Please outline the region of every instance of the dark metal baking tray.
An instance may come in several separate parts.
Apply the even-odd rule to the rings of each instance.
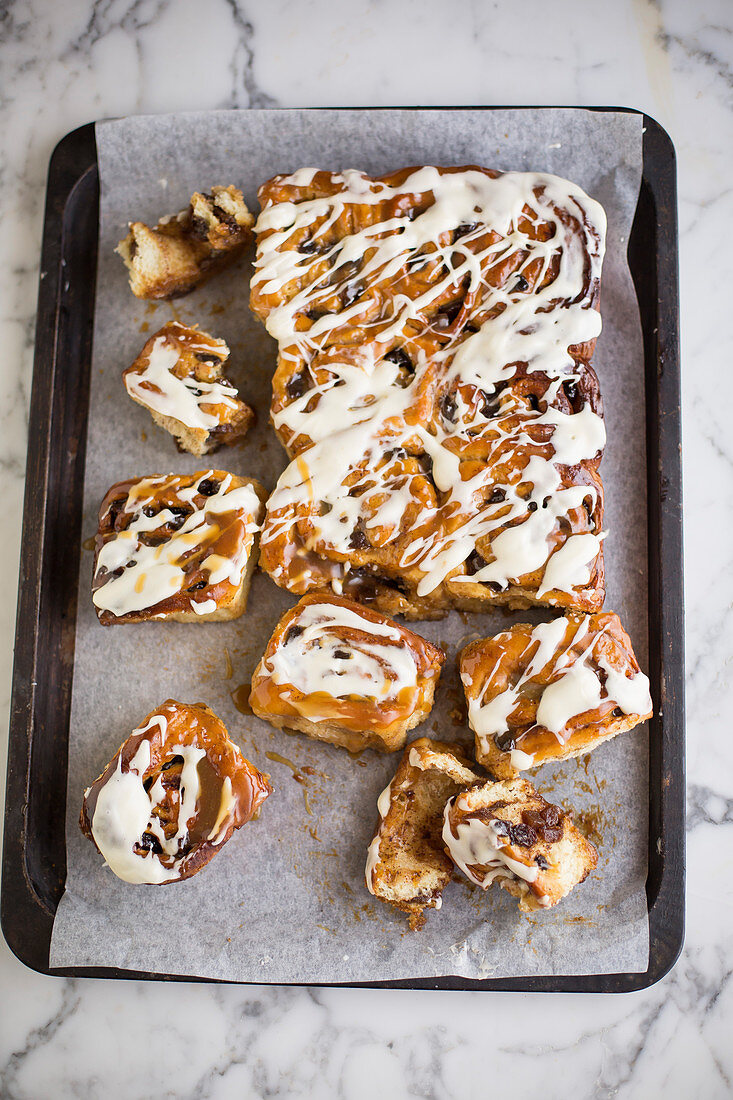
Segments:
[[[64,136],[50,160],[44,224],[29,435],[9,742],[1,905],[2,927],[8,945],[21,961],[39,972],[63,975],[187,980],[200,980],[106,968],[50,968],[49,961],[51,930],[66,876],[65,835],[67,756],[73,665],[98,234],[99,175],[93,123]],[[354,984],[377,987],[551,991],[622,992],[649,986],[669,972],[681,950],[684,932],[684,666],[677,203],[675,150],[667,133],[644,114],[642,183],[628,253],[642,319],[646,380],[650,679],[659,710],[650,724],[648,899],[650,952],[647,972],[473,980],[451,977]]]

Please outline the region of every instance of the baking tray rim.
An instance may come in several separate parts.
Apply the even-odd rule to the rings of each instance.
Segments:
[[[629,258],[642,320],[646,383],[648,508],[650,579],[650,612],[655,595],[659,639],[650,632],[650,676],[663,705],[650,728],[650,809],[647,896],[650,937],[649,965],[646,972],[574,975],[540,975],[478,980],[455,975],[370,982],[285,983],[296,986],[556,992],[625,992],[653,986],[673,968],[684,942],[684,667],[677,202],[675,149],[668,133],[651,116],[629,107],[591,106],[579,108],[598,112],[617,111],[642,115],[644,144],[641,191],[629,243]],[[65,349],[64,334],[80,322],[67,301],[71,280],[67,251],[79,243],[66,233],[70,207],[86,187],[95,193],[94,233],[82,249],[94,272],[86,288],[87,323],[75,337],[86,353],[75,360],[87,403],[95,298],[99,184],[94,122],[65,134],[52,153],[48,173],[35,344],[8,753],[0,920],[7,944],[21,962],[40,973],[70,976],[202,982],[216,981],[192,975],[158,974],[107,967],[50,967],[48,961],[52,924],[65,879],[65,827],[58,899],[46,903],[36,890],[27,864],[34,838],[29,839],[28,818],[38,706],[38,657],[42,640],[41,603],[49,589],[43,566],[53,500],[48,493],[54,451],[50,441],[60,416],[63,443],[67,444],[66,421],[58,411],[56,366]],[[665,247],[654,249],[654,294],[643,298],[643,276],[634,277],[633,242],[653,227],[657,246],[663,238]],[[66,648],[51,669],[69,672],[66,685],[70,696],[77,595],[76,577],[67,599]],[[83,408],[81,429],[70,460],[83,470],[87,411]],[[379,108],[410,110],[503,110],[506,106]],[[68,709],[63,722],[63,809],[66,802],[66,754],[69,720]],[[80,525],[70,543],[71,558],[78,562]],[[557,109],[547,105],[511,109]],[[650,257],[641,248],[635,262]],[[641,224],[644,201],[648,221]],[[290,108],[317,111],[331,108]]]

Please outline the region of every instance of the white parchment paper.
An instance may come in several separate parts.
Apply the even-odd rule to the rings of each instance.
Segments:
[[[293,600],[262,573],[254,578],[247,614],[235,623],[98,626],[89,594],[92,554],[82,558],[69,755],[66,891],[55,918],[50,965],[101,965],[174,974],[259,982],[335,982],[457,975],[474,978],[645,970],[649,954],[645,891],[648,800],[646,731],[638,731],[601,746],[589,759],[541,769],[533,779],[546,797],[575,808],[577,821],[600,849],[599,869],[555,909],[526,918],[501,889],[481,891],[460,880],[448,885],[441,912],[430,912],[424,931],[409,934],[404,918],[367,894],[362,871],[376,819],[375,800],[393,773],[398,758],[366,752],[357,760],[342,750],[274,730],[235,708],[230,692],[248,681],[279,615]],[[134,118],[97,124],[101,193],[99,263],[85,488],[84,539],[94,534],[99,500],[113,482],[132,476],[202,469],[202,461],[177,453],[172,440],[126,397],[120,377],[150,334],[175,316],[226,339],[232,350],[230,375],[259,413],[259,423],[241,448],[220,451],[213,464],[275,484],[285,456],[266,420],[276,346],[247,308],[252,256],[174,305],[140,303],[129,292],[124,264],[112,252],[131,218],[150,222],[185,205],[194,190],[231,182],[241,186],[253,211],[260,182],[305,165],[381,173],[412,164],[476,164],[506,169],[549,171],[573,179],[604,205],[610,222],[602,294],[603,331],[594,361],[604,396],[609,441],[601,467],[606,489],[607,608],[618,610],[645,668],[647,645],[646,529],[643,358],[637,306],[625,256],[641,178],[641,116],[571,110],[409,110],[244,111]],[[205,701],[221,716],[248,758],[272,776],[275,789],[257,822],[246,825],[200,875],[167,888],[132,886],[115,879],[77,825],[82,794],[129,733],[161,700]],[[482,616],[453,613],[441,622],[415,626],[450,652],[434,709],[415,734],[470,741],[456,669],[456,651],[467,642],[527,616],[496,611]],[[291,768],[268,753],[315,772],[298,783]],[[228,650],[235,673],[226,678]]]

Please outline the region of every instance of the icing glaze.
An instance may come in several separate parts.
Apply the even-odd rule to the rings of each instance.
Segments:
[[[539,870],[536,864],[528,865],[511,857],[505,850],[507,840],[505,831],[497,820],[491,819],[487,821],[473,817],[462,820],[452,825],[450,819],[450,813],[456,798],[460,800],[460,795],[449,800],[444,810],[443,841],[453,861],[469,880],[485,889],[497,878],[512,877],[528,884],[534,883],[537,879]],[[548,904],[549,900],[539,895],[539,905]]]
[[[299,561],[298,543],[328,563],[329,581],[337,591],[347,573],[360,523],[375,548],[395,547],[395,570],[410,571],[417,595],[428,597],[445,585],[485,584],[503,590],[540,571],[538,595],[550,601],[590,585],[603,538],[595,520],[557,544],[561,521],[601,508],[600,481],[567,472],[569,467],[596,462],[606,440],[602,417],[586,400],[577,411],[564,412],[562,387],[578,384],[582,370],[569,350],[597,338],[601,317],[594,307],[604,251],[605,217],[601,207],[570,182],[538,173],[491,174],[471,169],[443,174],[428,166],[411,172],[398,187],[351,170],[331,177],[337,194],[266,204],[255,227],[259,237],[252,298],[280,347],[281,363],[302,363],[303,391],[273,404],[273,421],[285,442],[298,452],[272,494],[262,538],[263,564],[277,582],[300,592],[324,582],[324,570]],[[507,384],[521,365],[526,377],[544,378],[543,405],[522,402]],[[461,292],[461,326],[441,333],[435,318],[436,305]],[[328,232],[356,205],[376,211],[334,241]],[[311,185],[316,173],[310,168],[276,181],[283,190]],[[400,196],[426,196],[432,201],[399,211]],[[362,344],[338,336],[351,324],[363,327]],[[425,281],[406,281],[404,273],[427,267]],[[381,287],[389,288],[392,313],[381,308]],[[435,413],[438,392],[451,412],[448,418]],[[479,544],[482,550],[470,573],[464,566]],[[428,457],[432,482],[413,456]],[[535,220],[551,227],[546,235],[533,232]],[[503,265],[512,269],[508,277],[491,277]],[[305,237],[308,250],[285,245]],[[389,462],[386,456],[402,450],[406,457]],[[478,462],[466,461],[480,444]],[[406,357],[412,376],[403,377]]]
[[[191,373],[176,370],[183,353],[182,347],[172,335],[161,334],[156,337],[145,362],[140,361],[123,375],[127,393],[155,412],[175,419],[188,428],[209,431],[222,423],[221,415],[216,411],[216,406],[232,409],[238,409],[237,390],[227,382],[198,379]],[[213,362],[219,362],[228,356],[229,350],[223,341],[204,339],[199,343],[190,338],[192,330],[176,322],[171,322],[167,329],[179,328],[187,336],[186,349],[194,353],[208,354]]]
[[[180,609],[204,616],[217,608],[217,601],[212,598],[211,588],[224,582],[235,587],[240,585],[259,525],[257,519],[262,509],[257,494],[251,484],[235,485],[230,474],[222,474],[215,491],[209,495],[199,494],[199,486],[211,482],[215,471],[210,470],[188,477],[151,477],[130,483],[121,512],[123,519],[131,518],[100,546],[95,564],[93,602],[100,612],[108,612],[117,617],[151,608],[175,596],[179,596]],[[185,568],[198,550],[204,550],[197,568],[204,573],[204,583],[196,582],[196,587],[189,593],[194,575]],[[217,552],[222,546],[222,533],[236,520],[243,523],[242,537],[226,537],[227,554]],[[176,503],[159,507],[162,498],[173,493]],[[154,534],[162,529],[164,537],[160,539]]]
[[[537,698],[535,723],[517,735],[518,742],[538,728],[549,730],[561,745],[565,745],[575,731],[567,725],[572,719],[602,707],[605,715],[617,706],[624,714],[647,715],[652,711],[648,677],[628,662],[628,658],[613,632],[620,626],[615,615],[602,616],[599,629],[592,616],[561,617],[533,628],[516,660],[508,677],[501,655],[502,638],[510,645],[516,636],[510,631],[495,637],[498,656],[479,690],[474,692],[475,676],[469,668],[460,672],[467,697],[469,723],[485,751],[491,739],[501,738],[514,728],[512,715],[528,691]],[[510,749],[512,766],[518,770],[534,766],[534,755],[514,746]],[[606,646],[613,646],[618,660],[629,668],[631,675],[611,664]],[[497,689],[508,679],[507,686]]]

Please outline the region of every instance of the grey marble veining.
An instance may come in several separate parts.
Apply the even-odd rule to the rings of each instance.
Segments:
[[[49,979],[25,970],[3,945],[0,954],[0,1097],[78,1097],[420,1097],[465,1098],[496,1091],[503,1095],[562,1097],[727,1097],[733,1093],[733,962],[733,829],[733,748],[728,711],[733,645],[733,450],[728,418],[733,392],[729,225],[733,219],[733,6],[726,0],[625,0],[605,5],[564,0],[526,5],[395,0],[268,0],[198,0],[11,0],[0,7],[0,93],[4,136],[0,156],[0,388],[0,467],[3,477],[4,534],[0,560],[8,581],[0,608],[0,702],[3,730],[8,707],[27,417],[45,178],[50,151],[63,133],[93,118],[133,113],[235,106],[460,103],[619,103],[644,108],[668,129],[678,147],[680,194],[688,683],[689,852],[688,937],[679,965],[655,989],[620,997],[538,996],[153,985]]]

